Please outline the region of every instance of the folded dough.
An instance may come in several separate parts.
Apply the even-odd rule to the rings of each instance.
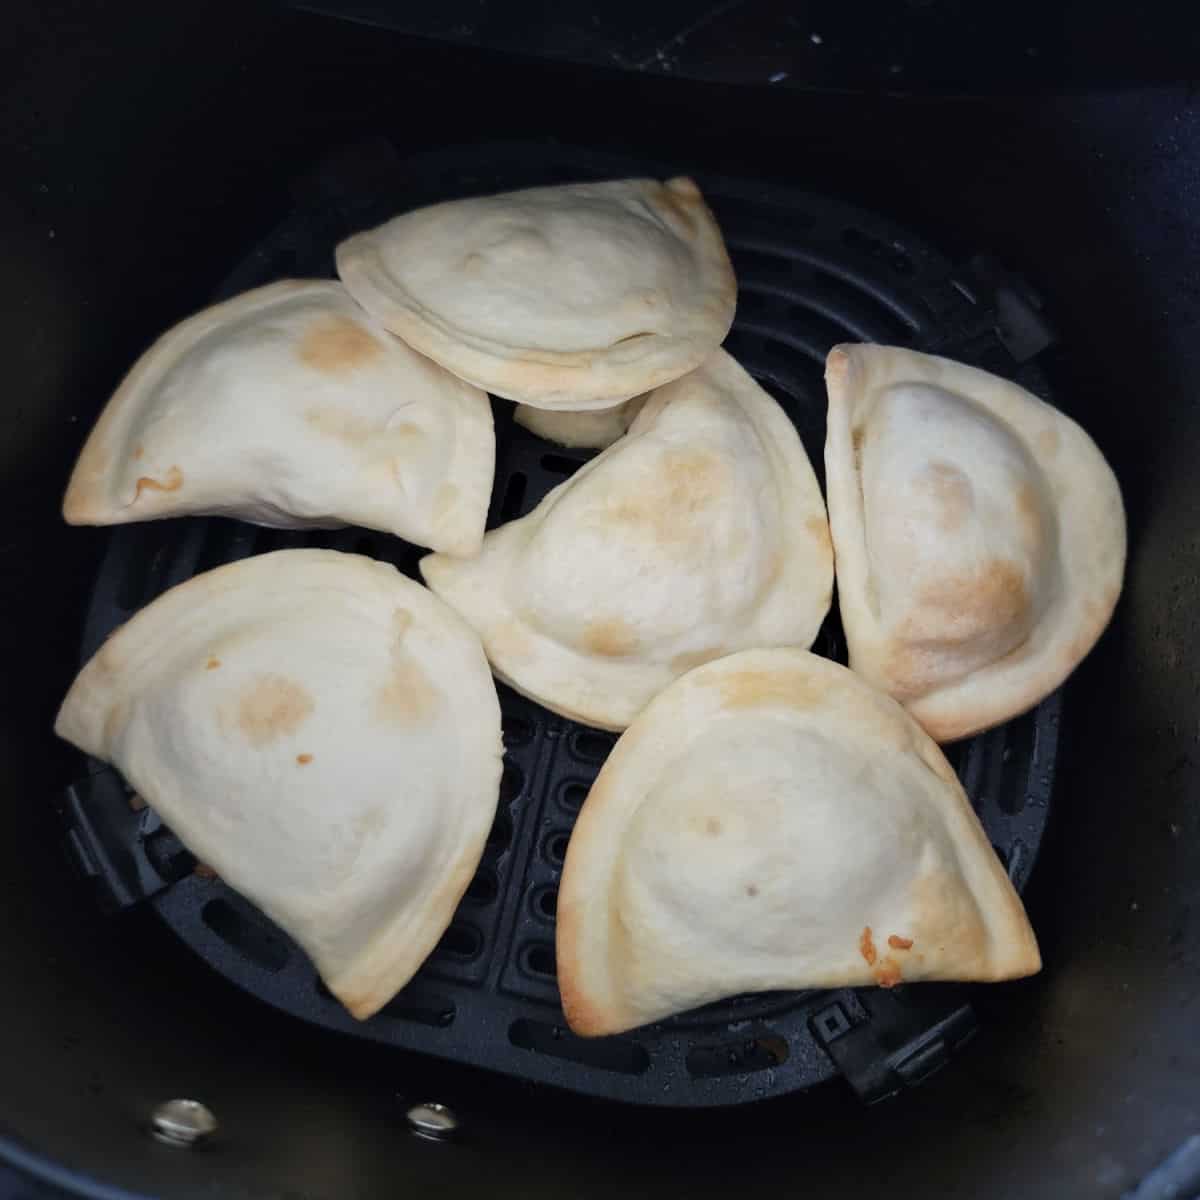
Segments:
[[[419,564],[427,583],[478,630],[494,671],[521,692],[560,714],[606,729],[623,729],[660,689],[692,667],[735,650],[762,645],[810,646],[830,605],[833,569],[827,521],[816,478],[796,431],[776,402],[724,351],[717,351],[699,370],[652,393],[627,435],[548,494],[531,514],[487,533],[480,556],[466,561],[431,554]]]
[[[475,554],[482,538],[494,470],[494,431],[488,397],[402,344],[358,308],[340,284],[330,281],[285,281],[249,292],[199,313],[167,332],[142,356],[108,403],[82,452],[64,500],[64,516],[70,524],[113,524],[189,514],[226,514],[277,528],[329,527],[349,523],[379,529],[448,553]]]
[[[478,863],[496,808],[501,767],[500,715],[496,692],[477,638],[444,603],[385,563],[332,551],[299,549],[253,557],[197,576],[160,596],[115,633],[85,666],[66,697],[55,727],[59,735],[115,766],[198,858],[267,913],[308,952],[330,989],[356,1017],[366,1018],[383,1006],[412,976],[443,934]]]
[[[1125,518],[1114,474],[1088,435],[1062,413],[1013,383],[952,361],[897,348],[868,345],[835,346],[827,362],[829,417],[825,455],[829,512],[835,548],[840,607],[853,669],[900,700],[934,738],[947,742],[993,726],[1030,708],[1059,685],[1089,651],[1109,620],[1120,591],[1125,557]]]
[[[801,650],[749,650],[700,667],[657,696],[617,743],[586,799],[569,845],[557,901],[557,969],[565,1014],[572,1029],[585,1036],[617,1033],[733,994],[774,989],[895,984],[930,979],[995,980],[1031,974],[1041,967],[1036,941],[1019,900],[943,754],[898,704],[838,665]]]
[[[678,377],[699,364],[724,339],[733,318],[737,287],[721,234],[695,183],[679,177],[663,183],[647,179],[564,185],[448,202],[406,213],[375,229],[355,235],[337,248],[337,271],[352,295],[389,329],[457,375],[497,395],[543,408],[584,409],[608,407]]]
[[[644,397],[636,397],[628,401],[606,409],[571,411],[557,411],[537,408],[527,405],[517,405],[514,418],[517,423],[540,437],[570,448],[604,449],[625,434],[643,404]]]

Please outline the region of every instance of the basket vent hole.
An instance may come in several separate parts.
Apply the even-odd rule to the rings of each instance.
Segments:
[[[556,888],[547,888],[538,893],[534,900],[534,909],[540,916],[552,921],[556,919],[557,901],[558,893]]]
[[[999,755],[999,777],[997,792],[999,806],[1006,814],[1015,816],[1023,811],[1029,798],[1025,775],[1031,765],[1036,763],[1036,710],[1011,722],[1004,730],[1005,744]],[[1021,770],[1014,771],[1008,768],[1009,763],[1015,763]]]
[[[1024,873],[1027,854],[1027,847],[1023,840],[1015,837],[1006,861],[1006,870],[1011,880],[1019,886]]]
[[[548,943],[534,943],[526,948],[523,958],[525,968],[531,974],[550,979],[556,978],[556,963],[554,946]]]
[[[163,827],[146,837],[143,844],[146,856],[154,870],[167,882],[174,883],[185,877],[193,871],[196,862],[195,858],[169,829]]]
[[[525,782],[523,772],[514,764],[506,762],[504,766],[499,791],[500,800],[506,804],[510,804],[520,796],[523,790]]]
[[[592,730],[577,730],[572,737],[570,744],[572,753],[578,758],[591,763],[599,764],[605,760],[616,742],[615,736]]]
[[[498,855],[507,849],[511,843],[513,835],[513,824],[511,818],[505,811],[501,810],[496,817],[486,840],[486,848],[493,854]]]
[[[555,866],[561,867],[565,860],[570,835],[564,832],[553,834],[545,843],[545,856],[548,862]]]
[[[942,748],[943,752],[951,766],[964,784],[966,780],[966,772],[973,742],[960,742]]]
[[[374,1019],[385,1018],[402,1019],[434,1027],[447,1027],[453,1023],[457,1014],[455,1003],[449,998],[410,984],[378,1012]],[[339,1002],[318,975],[315,979],[315,990],[322,1000],[335,1004]]]
[[[499,891],[499,882],[496,873],[488,867],[482,867],[477,872],[468,886],[465,893],[466,898],[477,904],[487,904],[495,900]]]
[[[631,1075],[641,1075],[650,1067],[650,1058],[646,1050],[638,1043],[615,1037],[585,1039],[577,1037],[561,1026],[525,1018],[516,1021],[509,1027],[509,1041],[519,1048],[582,1064],[586,1066]]]
[[[505,521],[511,520],[520,514],[527,488],[527,477],[523,472],[515,471],[509,476],[502,498],[499,513],[500,517]]]
[[[435,953],[465,961],[476,957],[482,949],[483,940],[480,932],[473,926],[460,922],[453,922],[439,941]]]
[[[579,812],[590,790],[589,785],[580,781],[570,781],[563,786],[560,793],[560,802],[563,808],[572,813]]]
[[[215,898],[206,903],[201,912],[202,922],[224,942],[248,960],[269,971],[278,972],[287,964],[289,957],[288,947],[281,937],[265,924],[265,920],[223,898]]]
[[[710,1045],[695,1045],[689,1051],[686,1058],[687,1071],[695,1078],[707,1078],[733,1074],[746,1074],[779,1066],[788,1059],[788,1044],[784,1038],[772,1034],[741,1041]]]
[[[570,477],[583,465],[583,461],[560,454],[548,453],[541,457],[541,464],[544,469],[552,473],[566,477]]]
[[[405,988],[382,1009],[376,1017],[405,1020],[428,1026],[445,1028],[453,1024],[457,1013],[453,1000],[437,994]]]

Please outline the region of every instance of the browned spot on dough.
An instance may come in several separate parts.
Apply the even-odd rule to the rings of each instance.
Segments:
[[[1017,490],[1016,503],[1019,514],[1025,519],[1040,519],[1040,506],[1037,491],[1033,484],[1029,482],[1023,482]]]
[[[823,516],[815,515],[806,519],[805,526],[810,535],[823,547],[829,547],[831,544],[830,529],[827,521]]]
[[[941,532],[952,533],[961,528],[973,506],[973,489],[967,476],[958,468],[947,462],[932,462],[915,481],[916,486],[927,493],[933,501],[935,510],[934,522]]]
[[[312,713],[314,706],[312,698],[304,687],[292,680],[278,674],[267,674],[261,676],[247,687],[240,695],[237,712],[237,726],[252,746],[261,747],[295,732]]]
[[[940,645],[930,645],[918,640],[914,645],[899,641],[893,645],[887,657],[884,669],[888,682],[887,691],[903,704],[924,695],[941,682],[947,670],[945,655]]]
[[[420,426],[412,422],[400,422],[389,426],[386,430],[390,440],[400,449],[404,449],[404,444],[425,436],[424,432]]]
[[[746,708],[762,704],[783,704],[799,707],[807,707],[819,702],[822,693],[819,688],[801,673],[793,671],[768,671],[744,670],[717,677],[712,682],[720,688],[723,704],[729,708]]]
[[[910,894],[911,911],[914,927],[922,931],[923,944],[936,937],[936,945],[964,972],[982,968],[988,961],[989,936],[976,904],[964,886],[960,875],[943,869],[935,869],[915,879]]]
[[[509,662],[518,662],[530,658],[534,653],[534,643],[520,622],[511,620],[499,626],[484,639],[489,658]]]
[[[704,219],[706,208],[703,198],[696,184],[688,177],[679,177],[667,181],[653,198],[651,202],[668,222],[678,223],[686,236],[694,229],[697,222]]]
[[[1017,489],[1016,502],[1018,517],[1021,523],[1027,544],[1035,547],[1040,545],[1043,539],[1042,528],[1042,511],[1036,486],[1026,481]]]
[[[296,762],[300,765],[309,765],[313,760],[313,755],[310,753],[301,753],[296,756]]]
[[[1038,450],[1045,456],[1052,456],[1057,453],[1060,442],[1060,436],[1057,428],[1050,426],[1043,430],[1037,435],[1036,442]]]
[[[389,678],[375,695],[374,714],[377,720],[394,725],[406,726],[426,721],[431,717],[437,706],[437,693],[419,665],[406,656],[397,653]]]
[[[684,673],[703,665],[722,655],[721,648],[710,648],[697,651],[683,653],[672,658],[670,666],[673,671],[680,673]]]
[[[851,443],[854,462],[854,471],[861,476],[862,464],[862,453],[866,435],[865,427],[860,425],[851,429]]]
[[[177,491],[183,485],[184,479],[183,473],[178,466],[173,466],[167,471],[165,479],[160,481],[150,477],[139,477],[136,482],[135,501],[139,498],[144,490],[150,491],[169,492]]]
[[[638,642],[635,632],[624,620],[618,617],[590,621],[583,633],[583,646],[590,653],[604,657],[623,657],[629,655],[637,648]]]
[[[676,176],[666,181],[664,186],[669,192],[678,197],[684,202],[693,204],[702,203],[702,194],[698,186],[693,179],[688,176]]]
[[[860,953],[868,965],[874,965],[877,958],[877,954],[875,946],[872,939],[872,934],[871,927],[865,926],[859,940],[859,949]]]
[[[313,323],[302,339],[298,349],[298,356],[307,365],[323,373],[337,375],[354,369],[380,356],[383,352],[383,346],[370,332],[348,317],[333,314]]]
[[[955,613],[963,612],[977,614],[981,625],[999,626],[1019,622],[1025,616],[1030,600],[1023,572],[1016,563],[996,558],[986,565],[979,573],[943,581],[936,588],[936,602],[933,596],[923,597],[926,603],[934,602]]]
[[[206,663],[206,670],[212,670],[217,669],[222,665],[220,659],[216,657],[210,657]]]
[[[197,860],[193,869],[193,874],[201,879],[210,880],[214,880],[218,878],[218,873],[209,865]]]
[[[619,495],[606,511],[605,516],[612,522],[643,533],[665,548],[683,545],[691,548],[708,539],[708,529],[702,514],[727,493],[729,466],[717,456],[707,451],[672,449],[662,455],[659,470],[641,486]]]
[[[132,459],[135,461],[139,460],[143,457],[144,451],[144,447],[139,444],[134,449],[132,453]]]
[[[876,969],[874,974],[876,982],[881,988],[891,988],[902,982],[902,972],[898,963],[889,957],[883,960]]]
[[[718,818],[709,816],[706,821],[705,826],[706,832],[711,835],[719,835],[722,830],[722,824]]]
[[[901,937],[893,934],[889,936],[887,940],[889,947],[899,950],[910,950],[913,944],[913,940],[908,938]]]
[[[886,664],[891,693],[903,701],[921,695],[940,682],[944,671],[947,630],[953,629],[956,644],[983,638],[998,646],[998,657],[1013,647],[1002,643],[1012,630],[1025,631],[1030,613],[1030,597],[1022,570],[1013,561],[993,558],[974,571],[944,577],[925,587],[917,596],[913,614],[901,630]]]
[[[314,407],[306,410],[304,414],[305,422],[317,432],[342,441],[352,446],[358,446],[370,440],[380,438],[382,431],[377,422],[366,419],[355,413],[332,407]]]
[[[147,808],[146,801],[137,793],[130,793],[128,800],[129,806],[133,812],[140,812]]]
[[[759,893],[759,889],[757,885],[753,884],[749,884],[746,888],[746,894],[750,897],[757,897]]]

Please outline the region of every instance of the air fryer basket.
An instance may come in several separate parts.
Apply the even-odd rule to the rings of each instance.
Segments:
[[[1119,1198],[1199,1128],[1195,1034],[1200,974],[1200,836],[1195,633],[1200,559],[1199,254],[1200,119],[1186,89],[983,98],[812,94],[790,84],[738,87],[504,58],[254,5],[94,5],[85,0],[14,3],[0,77],[0,234],[5,246],[4,401],[0,408],[0,644],[8,685],[0,693],[0,964],[0,1156],[71,1190],[101,1196],[348,1200],[409,1192],[521,1198],[805,1193],[854,1200],[887,1192],[987,1199]],[[80,760],[49,733],[55,709],[79,661],[78,637],[108,535],[63,527],[56,506],[87,426],[125,368],[158,331],[207,302],[244,248],[261,244],[290,208],[341,203],[314,161],[377,130],[408,154],[452,145],[535,138],[548,162],[568,143],[692,169],[705,179],[764,179],[888,214],[964,272],[982,248],[1038,286],[1060,340],[1036,357],[1060,405],[1089,428],[1116,469],[1129,507],[1131,559],[1125,595],[1111,630],[1066,688],[1052,815],[1025,895],[1047,965],[1035,980],[971,992],[980,1034],[947,1070],[891,1102],[866,1108],[839,1079],[761,1104],[685,1109],[616,1104],[325,1029],[259,1000],[200,962],[146,901],[109,918],[62,858],[62,825],[48,800],[80,776]],[[149,1113],[172,1095],[200,1098],[216,1112],[221,1130],[203,1151],[169,1150],[146,1135]],[[456,1145],[423,1142],[406,1133],[405,1108],[422,1099],[451,1104],[463,1122]],[[967,290],[1022,291],[978,261]],[[1037,338],[1037,307],[1025,301],[1028,335]]]
[[[99,764],[62,799],[68,849],[109,909],[147,901],[182,940],[226,977],[285,1012],[344,1034],[458,1060],[601,1097],[666,1106],[739,1104],[812,1086],[842,1070],[863,1098],[874,1101],[928,1077],[976,1030],[964,988],[926,987],[781,993],[735,998],[619,1038],[580,1039],[565,1028],[555,979],[554,910],[560,871],[574,818],[616,737],[565,720],[501,686],[506,756],[498,813],[484,859],[449,929],[425,968],[381,1013],[364,1024],[351,1019],[323,986],[307,958],[279,928],[219,880],[193,872],[194,861],[152,811],[133,812],[119,777]],[[779,399],[822,475],[825,355],[838,341],[867,340],[939,352],[1011,375],[1044,394],[1045,381],[1029,361],[1051,338],[1026,288],[983,258],[959,270],[913,235],[841,201],[789,189],[707,176],[698,180],[722,227],[739,279],[739,310],[726,347]],[[333,246],[351,232],[428,201],[549,183],[676,173],[673,165],[532,144],[479,145],[398,161],[386,143],[375,139],[332,156],[309,175],[309,193],[218,289],[218,299],[280,278],[331,275]],[[333,533],[268,531],[229,520],[192,519],[117,527],[101,568],[86,626],[85,660],[121,622],[167,587],[215,565],[277,548],[318,545],[385,558],[416,579],[421,548],[355,527]],[[996,850],[1018,888],[1028,880],[1045,826],[1055,763],[1060,697],[1056,694],[1022,717],[949,750]],[[511,404],[496,403],[499,448],[490,527],[524,514],[590,456],[555,447],[514,424]],[[845,661],[836,612],[818,635],[817,651]]]

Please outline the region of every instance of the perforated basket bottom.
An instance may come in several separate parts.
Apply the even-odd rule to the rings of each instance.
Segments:
[[[286,935],[222,882],[192,874],[193,860],[150,813],[132,823],[127,851],[144,858],[160,887],[149,899],[167,925],[215,969],[259,998],[309,1022],[356,1037],[454,1059],[590,1094],[655,1105],[728,1105],[813,1086],[837,1071],[826,1046],[837,1034],[871,1017],[871,997],[851,991],[780,993],[731,999],[621,1037],[583,1041],[565,1030],[555,981],[554,928],[557,884],[573,821],[615,738],[555,716],[501,686],[506,757],[497,818],[478,872],[441,944],[409,986],[370,1022],[355,1023],[328,994],[305,956]],[[838,340],[869,340],[935,350],[1006,374],[1045,395],[1044,383],[1032,368],[1017,368],[994,334],[995,319],[936,251],[888,222],[831,199],[759,184],[698,176],[725,234],[740,284],[739,314],[726,346],[777,399],[797,428],[820,475],[824,434],[823,357]],[[308,197],[231,275],[221,297],[282,277],[332,275],[332,248],[341,237],[405,209],[440,199],[562,181],[676,173],[674,167],[543,146],[507,145],[460,149],[398,162],[344,158],[316,174]],[[120,623],[166,588],[212,566],[280,547],[314,545],[374,555],[414,577],[421,549],[364,529],[298,533],[271,531],[228,520],[194,519],[117,528],[97,581],[85,637],[85,657]],[[1059,699],[1053,696],[1028,715],[949,751],[1000,858],[1019,888],[1027,880],[1043,834],[1054,768]],[[511,405],[496,402],[498,458],[490,527],[525,513],[591,455],[543,443],[512,423]],[[814,649],[843,658],[836,614],[826,624]]]

